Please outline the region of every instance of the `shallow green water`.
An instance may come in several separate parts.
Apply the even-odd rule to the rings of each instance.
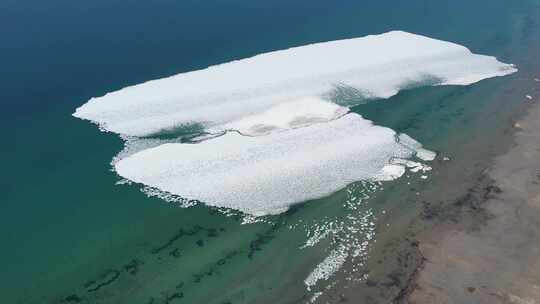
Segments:
[[[384,233],[395,236],[397,232],[385,232],[386,223],[400,227],[419,206],[395,196],[409,187],[408,181],[418,189],[436,189],[441,186],[437,176],[462,170],[464,176],[472,176],[486,164],[478,162],[490,154],[489,143],[512,124],[507,120],[522,101],[536,64],[530,50],[540,37],[537,24],[539,5],[533,1],[400,1],[331,4],[320,1],[306,3],[281,1],[257,5],[241,1],[230,3],[216,1],[207,3],[160,1],[151,5],[126,2],[79,4],[57,1],[49,4],[8,2],[1,11],[7,35],[2,64],[8,72],[0,77],[8,89],[2,92],[2,126],[7,138],[3,143],[4,174],[0,178],[2,201],[0,212],[0,258],[3,262],[0,288],[6,303],[59,303],[63,302],[110,303],[303,303],[316,291],[339,280],[339,285],[346,284],[347,278],[361,279],[369,268],[347,265],[343,273],[307,291],[304,281],[317,264],[343,243],[363,242],[369,234],[384,240]],[[185,209],[145,195],[135,185],[114,185],[119,179],[110,169],[110,159],[122,149],[122,142],[115,135],[100,133],[95,126],[71,117],[73,110],[89,98],[131,84],[266,51],[313,42],[384,32],[391,29],[401,29],[463,44],[476,52],[497,56],[500,60],[518,64],[520,72],[509,77],[487,80],[468,87],[439,87],[408,90],[388,100],[369,103],[352,108],[376,123],[413,136],[429,148],[451,157],[452,162],[435,164],[433,177],[423,182],[417,175],[368,190],[364,184],[355,184],[327,198],[299,205],[285,214],[266,218],[265,222],[241,225],[242,218],[202,206]],[[316,246],[300,249],[314,232],[315,226],[338,231],[321,240]],[[362,220],[369,224],[355,233],[352,229]],[[370,257],[376,261],[379,250],[374,250]],[[358,200],[362,195],[370,195],[372,199]],[[458,185],[461,177],[449,180]],[[361,256],[354,261],[361,263],[365,257]]]

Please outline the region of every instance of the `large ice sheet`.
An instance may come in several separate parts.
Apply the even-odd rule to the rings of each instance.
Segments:
[[[390,164],[393,158],[408,158],[417,152],[411,146],[399,143],[399,138],[393,130],[376,125],[354,113],[349,113],[338,119],[325,123],[320,123],[283,132],[274,132],[268,135],[251,137],[234,132],[196,144],[182,143],[166,144],[139,152],[120,160],[114,165],[118,174],[130,180],[160,189],[188,199],[198,200],[210,205],[231,208],[258,216],[283,212],[292,204],[327,195],[357,180],[388,180],[398,177],[404,172],[404,167]]]
[[[198,200],[210,205],[236,209],[256,216],[283,212],[292,204],[324,196],[358,180],[383,181],[400,177],[408,167],[411,172],[428,171],[430,167],[412,160],[413,156],[425,161],[433,160],[436,155],[405,134],[396,134],[393,130],[375,125],[350,111],[347,107],[371,98],[388,98],[404,88],[426,85],[467,85],[487,78],[506,75],[517,71],[513,65],[499,62],[493,57],[474,54],[460,45],[400,31],[394,31],[379,35],[313,44],[264,54],[125,88],[90,100],[75,111],[74,116],[97,123],[103,130],[119,133],[126,140],[126,148],[112,161],[117,173],[130,180],[191,200]],[[198,135],[192,143],[178,143],[186,131],[189,126],[189,136]]]
[[[197,122],[208,128],[223,130],[232,125],[239,127],[239,131],[249,133],[253,131],[279,129],[294,127],[279,120],[279,116],[265,116],[279,121],[274,122],[267,119],[263,128],[257,127],[257,120],[245,121],[245,117],[255,117],[285,103],[303,102],[316,104],[323,99],[328,100],[343,88],[354,88],[355,92],[371,98],[378,97],[385,98],[396,94],[401,88],[413,85],[438,84],[466,85],[486,78],[505,75],[517,71],[512,65],[501,63],[493,57],[473,54],[466,48],[460,45],[400,31],[394,31],[383,34],[314,44],[266,53],[249,58],[209,67],[205,69],[176,75],[125,88],[90,100],[75,111],[74,116],[93,121],[106,130],[130,136],[146,136]],[[291,113],[289,122],[303,121],[307,107],[302,107]],[[314,121],[330,117],[335,109],[326,106],[328,113],[316,117],[306,115]]]

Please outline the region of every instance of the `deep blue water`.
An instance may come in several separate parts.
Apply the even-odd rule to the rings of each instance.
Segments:
[[[100,0],[79,2],[63,0],[41,1],[19,1],[5,0],[0,3],[0,106],[0,126],[4,132],[0,153],[3,168],[0,178],[0,259],[4,265],[0,281],[0,290],[7,302],[40,303],[68,295],[87,280],[122,261],[129,262],[137,250],[144,252],[150,242],[161,243],[171,237],[180,225],[222,226],[249,239],[269,230],[265,225],[241,226],[231,218],[212,214],[204,207],[181,209],[145,196],[134,187],[113,185],[118,178],[110,170],[109,160],[122,148],[122,142],[114,135],[100,133],[95,126],[71,117],[73,110],[90,98],[130,85],[268,51],[315,42],[362,36],[398,29],[462,44],[477,52],[496,56],[502,61],[520,64],[529,61],[528,45],[535,33],[539,5],[536,1],[419,1],[284,1],[171,1]],[[379,123],[410,132],[425,143],[442,147],[444,134],[418,130],[434,124],[441,114],[424,103],[393,107],[389,104],[371,105],[355,109]],[[281,242],[287,243],[287,236],[277,240],[265,253],[284,269],[275,273],[253,275],[267,262],[262,258],[250,266],[238,266],[236,283],[225,282],[229,277],[192,287],[195,294],[203,294],[206,289],[254,287],[239,278],[255,277],[258,285],[273,284],[284,274],[293,282],[297,274],[288,273],[288,257],[279,255]],[[202,250],[184,249],[194,256],[180,266],[194,273],[224,252],[247,246],[232,231]],[[404,102],[428,96],[437,102],[468,90],[450,88],[438,93],[411,92],[395,98]],[[454,113],[445,127],[449,131],[476,106],[464,102],[453,108],[440,110]],[[171,271],[157,270],[136,282],[151,291],[160,292],[155,273],[171,276]],[[479,85],[477,96],[484,97],[504,80]],[[129,299],[129,283],[120,283],[117,293],[123,293],[120,302]],[[248,303],[258,296],[256,292],[242,297],[235,295],[238,303]],[[426,120],[408,131],[411,122],[421,114]],[[302,254],[290,253],[295,261],[302,261]],[[274,286],[278,289],[288,285],[286,277],[283,282]],[[293,299],[298,292],[287,290]],[[268,295],[261,291],[260,298]]]

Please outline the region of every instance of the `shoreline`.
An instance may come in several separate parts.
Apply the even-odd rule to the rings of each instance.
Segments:
[[[532,99],[528,97],[526,102],[531,103],[522,119],[514,124],[513,145],[504,153],[494,158],[493,164],[471,190],[453,205],[459,208],[466,207],[472,212],[458,221],[443,222],[435,225],[432,230],[422,233],[418,236],[419,250],[422,262],[410,279],[406,287],[395,302],[402,303],[507,303],[530,304],[537,303],[540,298],[540,244],[540,200],[540,110],[537,96]],[[538,95],[538,83],[531,94]],[[423,210],[429,215],[429,207]]]

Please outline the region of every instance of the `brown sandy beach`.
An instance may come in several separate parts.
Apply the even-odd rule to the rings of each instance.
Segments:
[[[419,238],[419,247],[424,261],[410,284],[405,297],[400,300],[406,303],[505,303],[528,304],[540,303],[540,106],[538,97],[540,82],[535,80],[534,89],[531,93],[532,99],[524,96],[524,101],[531,104],[527,113],[522,120],[514,124],[514,145],[503,155],[496,157],[491,168],[487,171],[483,180],[472,190],[479,199],[474,201],[476,216],[475,220],[463,220],[458,223],[445,223],[437,225],[433,230],[421,234]]]

